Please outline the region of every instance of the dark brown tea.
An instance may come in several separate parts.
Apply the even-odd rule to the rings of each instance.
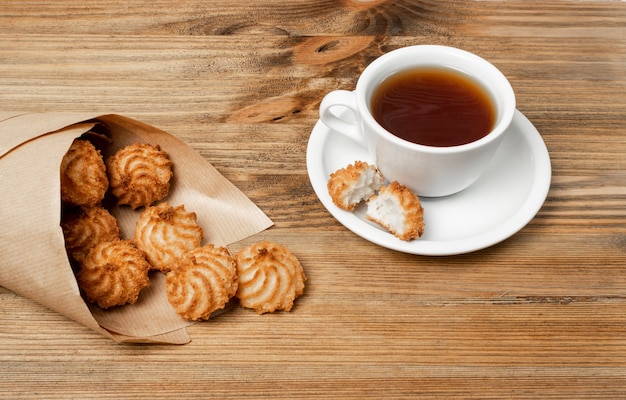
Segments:
[[[372,95],[371,111],[376,121],[388,131],[401,138],[414,143],[431,146],[446,147],[466,144],[477,140],[487,135],[493,128],[496,116],[494,106],[489,95],[484,88],[470,78],[458,72],[448,69],[432,67],[433,68],[420,68],[403,71],[391,76],[383,81]]]

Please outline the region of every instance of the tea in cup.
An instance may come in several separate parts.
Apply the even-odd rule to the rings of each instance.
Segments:
[[[509,82],[495,66],[477,55],[452,47],[432,45],[416,45],[391,51],[372,62],[361,74],[354,91],[338,90],[328,93],[320,104],[320,119],[328,127],[351,138],[366,148],[382,174],[390,181],[396,180],[410,188],[419,196],[436,197],[449,195],[459,192],[474,183],[487,168],[513,119],[516,105],[514,92]],[[356,118],[342,119],[336,111],[342,108],[350,110]]]

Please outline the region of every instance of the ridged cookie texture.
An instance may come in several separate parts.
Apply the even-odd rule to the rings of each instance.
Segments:
[[[226,247],[217,247],[212,244],[209,244],[191,251],[179,262],[173,264],[171,269],[166,275],[165,287],[168,300],[180,316],[187,320],[193,321],[209,319],[212,313],[223,308],[235,294],[237,290],[237,271],[234,259]]]
[[[118,150],[115,154],[107,159],[107,170],[111,192],[117,199],[119,205],[129,205],[134,209],[142,206],[146,207],[162,199],[168,195],[172,176],[172,163],[167,154],[157,146],[144,143],[135,143]]]
[[[91,249],[81,264],[81,268],[76,275],[78,283],[88,301],[97,303],[99,307],[105,309],[116,306],[135,303],[141,290],[149,285],[148,273],[151,268],[142,251],[133,246],[131,240],[117,240],[109,242],[102,242]]]
[[[165,272],[169,271],[172,264],[183,258],[186,253],[200,246],[203,239],[203,231],[197,222],[197,217],[195,213],[186,211],[184,205],[170,206],[166,201],[157,205],[146,208],[141,214],[136,224],[133,239],[137,247],[146,253],[147,258],[153,268]]]
[[[86,208],[70,211],[64,215],[61,223],[62,229],[64,235],[66,248],[69,255],[76,261],[81,262],[86,256],[89,250],[101,242],[108,241],[112,241],[119,238],[120,234],[120,230],[116,219],[112,216],[108,210],[100,206],[94,206]]]
[[[290,311],[296,298],[303,294],[306,278],[302,266],[297,258],[283,246],[269,241],[261,242],[244,248],[237,254],[236,259],[239,280],[239,284],[236,296],[242,307],[254,309],[257,313],[261,314],[279,310]]]
[[[61,161],[60,171],[61,197],[64,202],[78,206],[93,206],[99,204],[104,197],[108,188],[109,184],[106,171],[106,167],[100,152],[89,141],[80,139],[75,139]]]

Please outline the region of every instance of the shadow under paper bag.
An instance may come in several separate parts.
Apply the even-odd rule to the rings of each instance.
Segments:
[[[167,301],[164,288],[164,274],[155,271],[150,274],[151,285],[142,292],[137,303],[104,311],[86,304],[81,295],[65,249],[63,233],[60,226],[61,208],[59,167],[62,159],[73,140],[100,124],[106,126],[112,143],[102,150],[105,159],[118,149],[135,142],[157,144],[168,153],[173,164],[174,176],[168,197],[164,200],[173,205],[184,204],[187,211],[195,212],[204,231],[204,244],[228,245],[260,232],[273,225],[272,221],[248,198],[209,163],[180,139],[149,125],[123,116],[77,113],[34,113],[0,112],[0,275],[0,285],[35,301],[119,342],[184,344],[190,341],[186,328],[191,323],[180,318]],[[132,238],[135,223],[142,209],[133,210],[126,206],[115,206],[111,211],[118,221],[122,238]]]

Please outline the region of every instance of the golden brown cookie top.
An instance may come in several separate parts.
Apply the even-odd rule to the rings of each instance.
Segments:
[[[203,231],[197,222],[197,217],[195,213],[186,211],[184,205],[172,206],[165,202],[147,208],[142,212],[135,226],[134,241],[137,247],[145,252],[147,257],[153,268],[166,272],[170,269],[171,264],[183,258],[186,253],[200,246],[203,239]]]
[[[195,321],[208,319],[216,311],[222,309],[235,294],[237,290],[237,271],[235,261],[226,248],[209,244],[191,251],[177,263],[172,264],[172,268],[166,275],[166,291],[168,300],[180,316],[187,320]]]
[[[64,215],[61,224],[65,240],[66,248],[70,256],[75,260],[80,262],[85,258],[89,250],[99,243],[105,241],[112,241],[120,237],[120,230],[116,219],[112,216],[108,210],[100,206],[94,206],[77,210]]]
[[[90,250],[81,264],[81,268],[76,275],[79,286],[83,291],[88,301],[97,303],[99,307],[106,309],[115,306],[135,303],[141,290],[149,285],[148,274],[150,267],[143,252],[135,247],[130,240],[117,240],[100,243]]]
[[[351,164],[332,173],[327,184],[328,191],[334,204],[345,210],[351,211],[362,201],[366,200],[378,190],[384,179],[382,175],[375,166],[362,161],[357,161],[353,164]]]
[[[81,206],[91,206],[99,204],[105,196],[109,184],[105,165],[100,152],[88,140],[76,139],[65,154],[62,160],[60,168],[61,190],[61,197],[64,202],[74,205]]]
[[[135,143],[118,150],[115,154],[107,159],[107,170],[112,194],[117,198],[118,204],[127,205],[134,209],[142,206],[146,207],[162,199],[168,195],[172,176],[172,164],[166,152],[161,150],[158,146],[145,143]]]
[[[242,307],[254,309],[259,314],[280,310],[290,311],[296,298],[303,294],[306,278],[302,266],[297,258],[283,246],[269,241],[264,241],[244,248],[237,254],[236,258],[239,281],[239,286],[236,295]]]

